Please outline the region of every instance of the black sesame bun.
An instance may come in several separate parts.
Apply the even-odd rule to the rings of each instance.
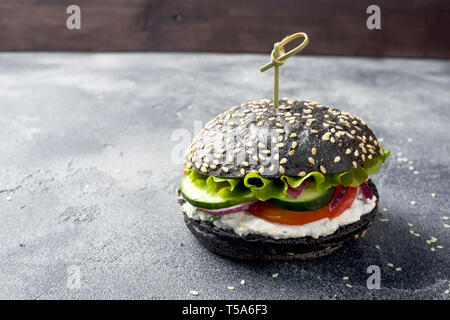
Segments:
[[[303,176],[310,172],[335,173],[352,170],[378,154],[383,154],[383,148],[376,138],[370,126],[359,118],[345,112],[310,101],[285,99],[280,100],[278,108],[274,108],[270,100],[259,100],[236,106],[217,116],[207,124],[194,139],[186,154],[185,168],[195,170],[203,174],[226,178],[244,177],[248,172],[259,172],[261,176],[274,178],[282,176]]]
[[[364,215],[357,222],[339,227],[335,232],[329,235],[320,237],[316,239],[311,237],[306,237],[283,239],[275,239],[261,235],[255,235],[240,236],[232,230],[217,228],[212,222],[196,220],[188,217],[185,213],[184,219],[187,226],[190,231],[207,249],[220,255],[235,259],[246,260],[261,260],[265,261],[276,260],[307,260],[316,258],[327,255],[340,248],[347,242],[364,236],[375,219],[376,212],[379,205],[378,199],[379,195],[375,186],[370,179],[368,183],[377,199],[377,203],[371,212]],[[181,207],[186,201],[179,194],[178,200]]]

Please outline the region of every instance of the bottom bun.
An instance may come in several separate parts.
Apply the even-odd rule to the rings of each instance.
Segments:
[[[377,199],[377,203],[371,212],[363,215],[359,221],[339,227],[335,232],[329,235],[320,237],[316,239],[309,236],[297,238],[277,239],[261,235],[251,234],[244,236],[240,236],[230,229],[222,229],[215,226],[210,221],[201,221],[190,218],[184,213],[184,219],[188,228],[195,237],[208,249],[220,255],[236,259],[245,260],[261,260],[265,261],[274,260],[303,260],[312,259],[327,255],[340,248],[347,242],[351,240],[363,237],[374,220],[379,204],[379,195],[375,185],[370,179],[368,183]],[[180,205],[184,204],[184,199],[180,198]]]

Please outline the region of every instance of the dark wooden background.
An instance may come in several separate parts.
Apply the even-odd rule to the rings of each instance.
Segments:
[[[0,50],[7,51],[33,50],[64,51],[197,51],[220,52],[260,52],[269,53],[274,42],[286,35],[299,31],[308,32],[311,42],[304,52],[308,54],[387,56],[450,58],[450,0],[444,0],[278,0],[80,0],[0,0]],[[74,3],[81,7],[81,30],[67,30],[66,25],[66,7]],[[366,25],[366,9],[371,3],[381,6],[381,30],[367,30]]]

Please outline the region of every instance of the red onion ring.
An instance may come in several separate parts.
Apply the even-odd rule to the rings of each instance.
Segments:
[[[309,180],[305,180],[297,187],[295,188],[291,187],[288,183],[288,188],[286,192],[289,196],[295,199],[297,199],[300,195],[309,182]]]
[[[332,200],[331,205],[330,203],[329,211],[331,211],[339,205],[339,203],[343,200],[347,193],[349,189],[349,187],[342,187],[342,189],[336,194]]]
[[[360,185],[360,189],[363,196],[366,200],[368,199],[372,199],[373,197],[373,192],[369,185],[368,184],[366,180],[365,182]]]
[[[249,206],[259,201],[253,201],[251,202],[244,203],[237,205],[221,209],[213,210],[211,210],[200,208],[197,209],[201,211],[212,215],[220,215],[229,214],[241,211],[248,209]]]

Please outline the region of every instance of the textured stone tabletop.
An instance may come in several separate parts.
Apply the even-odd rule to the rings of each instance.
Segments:
[[[450,221],[444,218],[450,216],[450,62],[441,60],[347,58],[298,56],[290,59],[281,70],[281,96],[313,100],[354,113],[369,122],[392,155],[375,179],[381,196],[380,214],[366,236],[331,255],[314,261],[281,263],[246,263],[228,260],[210,253],[200,245],[185,227],[174,193],[183,171],[181,157],[195,129],[234,104],[271,96],[272,72],[261,74],[257,69],[268,61],[268,55],[170,54],[91,54],[3,53],[0,59],[0,299],[41,299],[341,299],[449,299]],[[381,290],[368,290],[366,268],[375,264],[381,268]],[[192,289],[199,292],[197,298],[189,294]]]

